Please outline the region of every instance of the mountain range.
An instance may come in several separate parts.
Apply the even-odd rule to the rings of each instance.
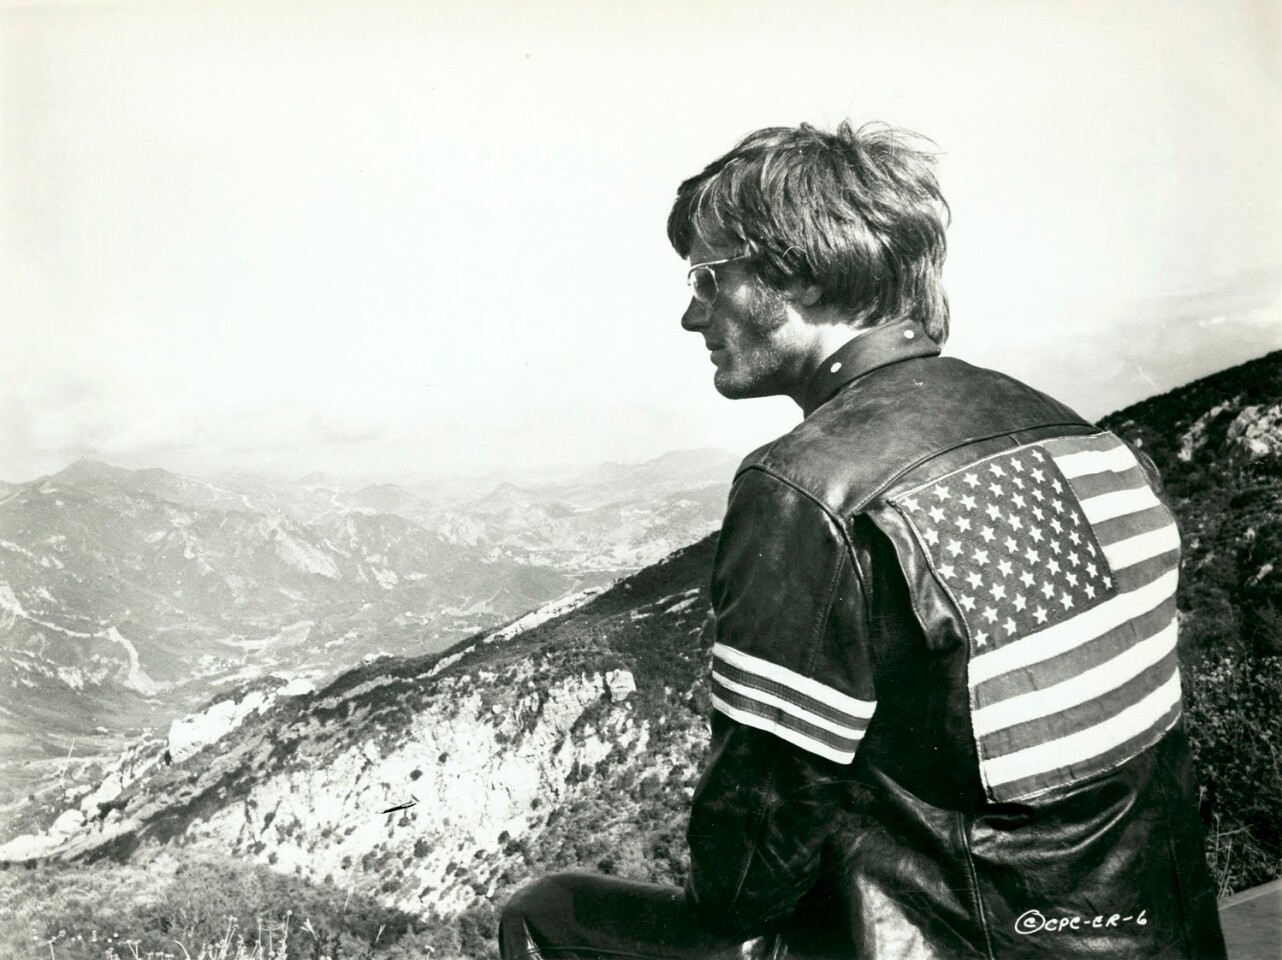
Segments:
[[[244,477],[214,483],[154,469],[130,471],[89,460],[0,493],[0,690],[0,802],[12,803],[54,768],[65,778],[68,761],[115,754],[135,737],[166,727],[226,687],[268,677],[321,683],[368,657],[430,653],[549,601],[614,581],[716,527],[735,460],[729,454],[707,450],[670,454],[647,463],[606,465],[557,482],[518,486],[507,481],[483,493],[431,497],[390,483],[347,488],[338,479],[313,476],[289,484]]]

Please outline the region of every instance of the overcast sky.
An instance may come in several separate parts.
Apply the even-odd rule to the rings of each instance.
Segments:
[[[788,400],[726,402],[713,391],[706,350],[678,325],[686,299],[683,265],[667,245],[663,226],[676,185],[751,130],[764,125],[885,120],[926,133],[941,146],[940,175],[954,214],[946,279],[954,311],[949,353],[1023,377],[1093,416],[1282,345],[1282,24],[1277,3],[1174,0],[764,3],[753,0],[624,4],[482,0],[473,3],[0,5],[0,479],[19,481],[60,469],[79,456],[208,476],[226,468],[298,475],[314,470],[392,477],[640,459],[674,449],[715,445],[740,454],[792,426],[800,415]]]

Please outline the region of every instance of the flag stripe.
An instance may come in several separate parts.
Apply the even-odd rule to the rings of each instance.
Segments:
[[[1037,445],[1041,447],[1056,461],[1074,454],[1091,451],[1105,453],[1111,452],[1123,444],[1114,434],[1102,430],[1094,434],[1059,437],[1041,441]]]
[[[844,722],[811,710],[797,703],[788,689],[773,683],[768,690],[758,683],[750,684],[739,682],[727,675],[725,671],[714,668],[712,675],[714,682],[744,698],[751,699],[794,716],[808,723],[841,736],[856,739],[860,738],[867,721]]]
[[[989,738],[1002,731],[1029,725],[1044,728],[1051,724],[1050,715],[1064,716],[1093,700],[1102,704],[1112,695],[1168,659],[1176,647],[1176,624],[1170,622],[1167,626],[1111,659],[1041,690],[1032,690],[974,711],[974,727],[978,736]],[[1015,748],[1009,746],[992,749],[985,740],[987,755],[1008,754]],[[1006,741],[994,737],[995,746]],[[1163,679],[1170,673],[1169,669],[1160,674]],[[1126,702],[1138,700],[1138,696],[1131,696]],[[1044,732],[1040,740],[1047,740]]]
[[[1177,669],[1176,653],[1172,650],[1155,664],[1111,690],[1066,710],[1001,730],[983,738],[981,755],[985,760],[1012,754],[1051,741],[1056,741],[1080,731],[1101,724],[1142,700],[1174,675]],[[1101,739],[1095,746],[1097,752],[1102,752],[1112,746],[1115,741],[1106,742]]]
[[[1149,695],[1105,721],[1054,740],[1042,742],[1023,750],[981,762],[985,781],[993,787],[1016,780],[1045,773],[1086,761],[1114,745],[1142,734],[1164,718],[1181,697],[1178,670]]]
[[[1117,585],[1119,594],[1126,594],[1147,586],[1165,574],[1174,574],[1178,579],[1178,551],[1173,551],[1151,557],[1117,571],[1114,578]]]
[[[1138,512],[1161,504],[1148,485],[1134,488],[1118,490],[1079,501],[1081,508],[1087,519],[1092,525],[1124,515]]]
[[[1138,488],[1147,484],[1147,477],[1140,467],[1136,466],[1126,471],[1087,474],[1071,479],[1069,483],[1079,500],[1090,499],[1102,494],[1122,489]]]
[[[1046,690],[1077,676],[1101,663],[1121,655],[1137,641],[1156,635],[1176,621],[1176,601],[1173,594],[1152,610],[1124,623],[1081,646],[1029,666],[1006,673],[986,681],[975,688],[973,696],[977,708],[983,710],[1024,694]]]
[[[854,719],[870,719],[876,706],[875,701],[866,701],[844,694],[833,688],[764,659],[758,658],[721,643],[716,643],[713,648],[713,657],[740,670],[791,689],[800,695],[827,705]]]
[[[1173,518],[1165,506],[1160,504],[1145,510],[1102,522],[1093,528],[1101,545],[1112,544],[1126,539],[1134,535],[1159,529],[1171,523]]]
[[[771,733],[796,746],[838,763],[847,764],[854,758],[857,742],[838,739],[830,743],[831,735],[785,714],[770,710],[753,701],[738,698],[731,691],[722,691],[712,695],[713,706],[729,718],[748,726]]]
[[[1178,696],[1164,714],[1153,724],[1138,734],[1094,756],[1075,763],[1065,763],[1061,768],[989,786],[987,791],[998,802],[1025,800],[1054,788],[1081,782],[1132,760],[1161,739],[1177,722],[1183,710]]]
[[[1037,663],[1076,648],[1151,610],[1176,592],[1178,570],[1169,570],[1152,582],[1116,596],[1072,618],[1025,637],[1015,643],[972,658],[969,667],[969,682],[972,687],[1001,674]],[[1128,569],[1135,571],[1146,566],[1142,564]]]
[[[1175,622],[1171,621],[1162,629],[1138,643],[1131,645],[1121,653],[1069,678],[1042,689],[1036,689],[973,711],[973,721],[976,735],[985,736],[993,732],[1075,707],[1088,700],[1100,697],[1117,688],[1164,659],[1174,649],[1177,632]]]
[[[1056,465],[1067,479],[1072,480],[1094,474],[1109,473],[1121,473],[1138,468],[1138,461],[1125,445],[1115,442],[1108,450],[1090,450],[1061,454],[1051,453]]]
[[[1145,560],[1178,550],[1180,546],[1178,528],[1172,523],[1158,530],[1140,534],[1109,545],[1104,545],[1102,549],[1109,564],[1115,571],[1131,567]]]

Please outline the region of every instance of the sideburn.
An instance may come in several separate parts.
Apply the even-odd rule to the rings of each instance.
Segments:
[[[749,300],[745,305],[744,318],[747,324],[755,333],[768,334],[783,326],[787,319],[785,298],[778,292],[757,278],[752,283],[749,288]]]

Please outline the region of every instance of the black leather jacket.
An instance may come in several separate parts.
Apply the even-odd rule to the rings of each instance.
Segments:
[[[918,325],[907,320],[867,332],[829,359],[810,385],[805,419],[795,430],[747,457],[735,477],[714,568],[713,743],[688,824],[692,866],[686,894],[711,922],[740,934],[783,928],[793,953],[861,957],[1220,957],[1225,954],[1193,800],[1174,646],[1178,540],[1171,516],[1153,494],[1151,470],[1124,445],[1049,397],[1003,375],[944,358]]]

